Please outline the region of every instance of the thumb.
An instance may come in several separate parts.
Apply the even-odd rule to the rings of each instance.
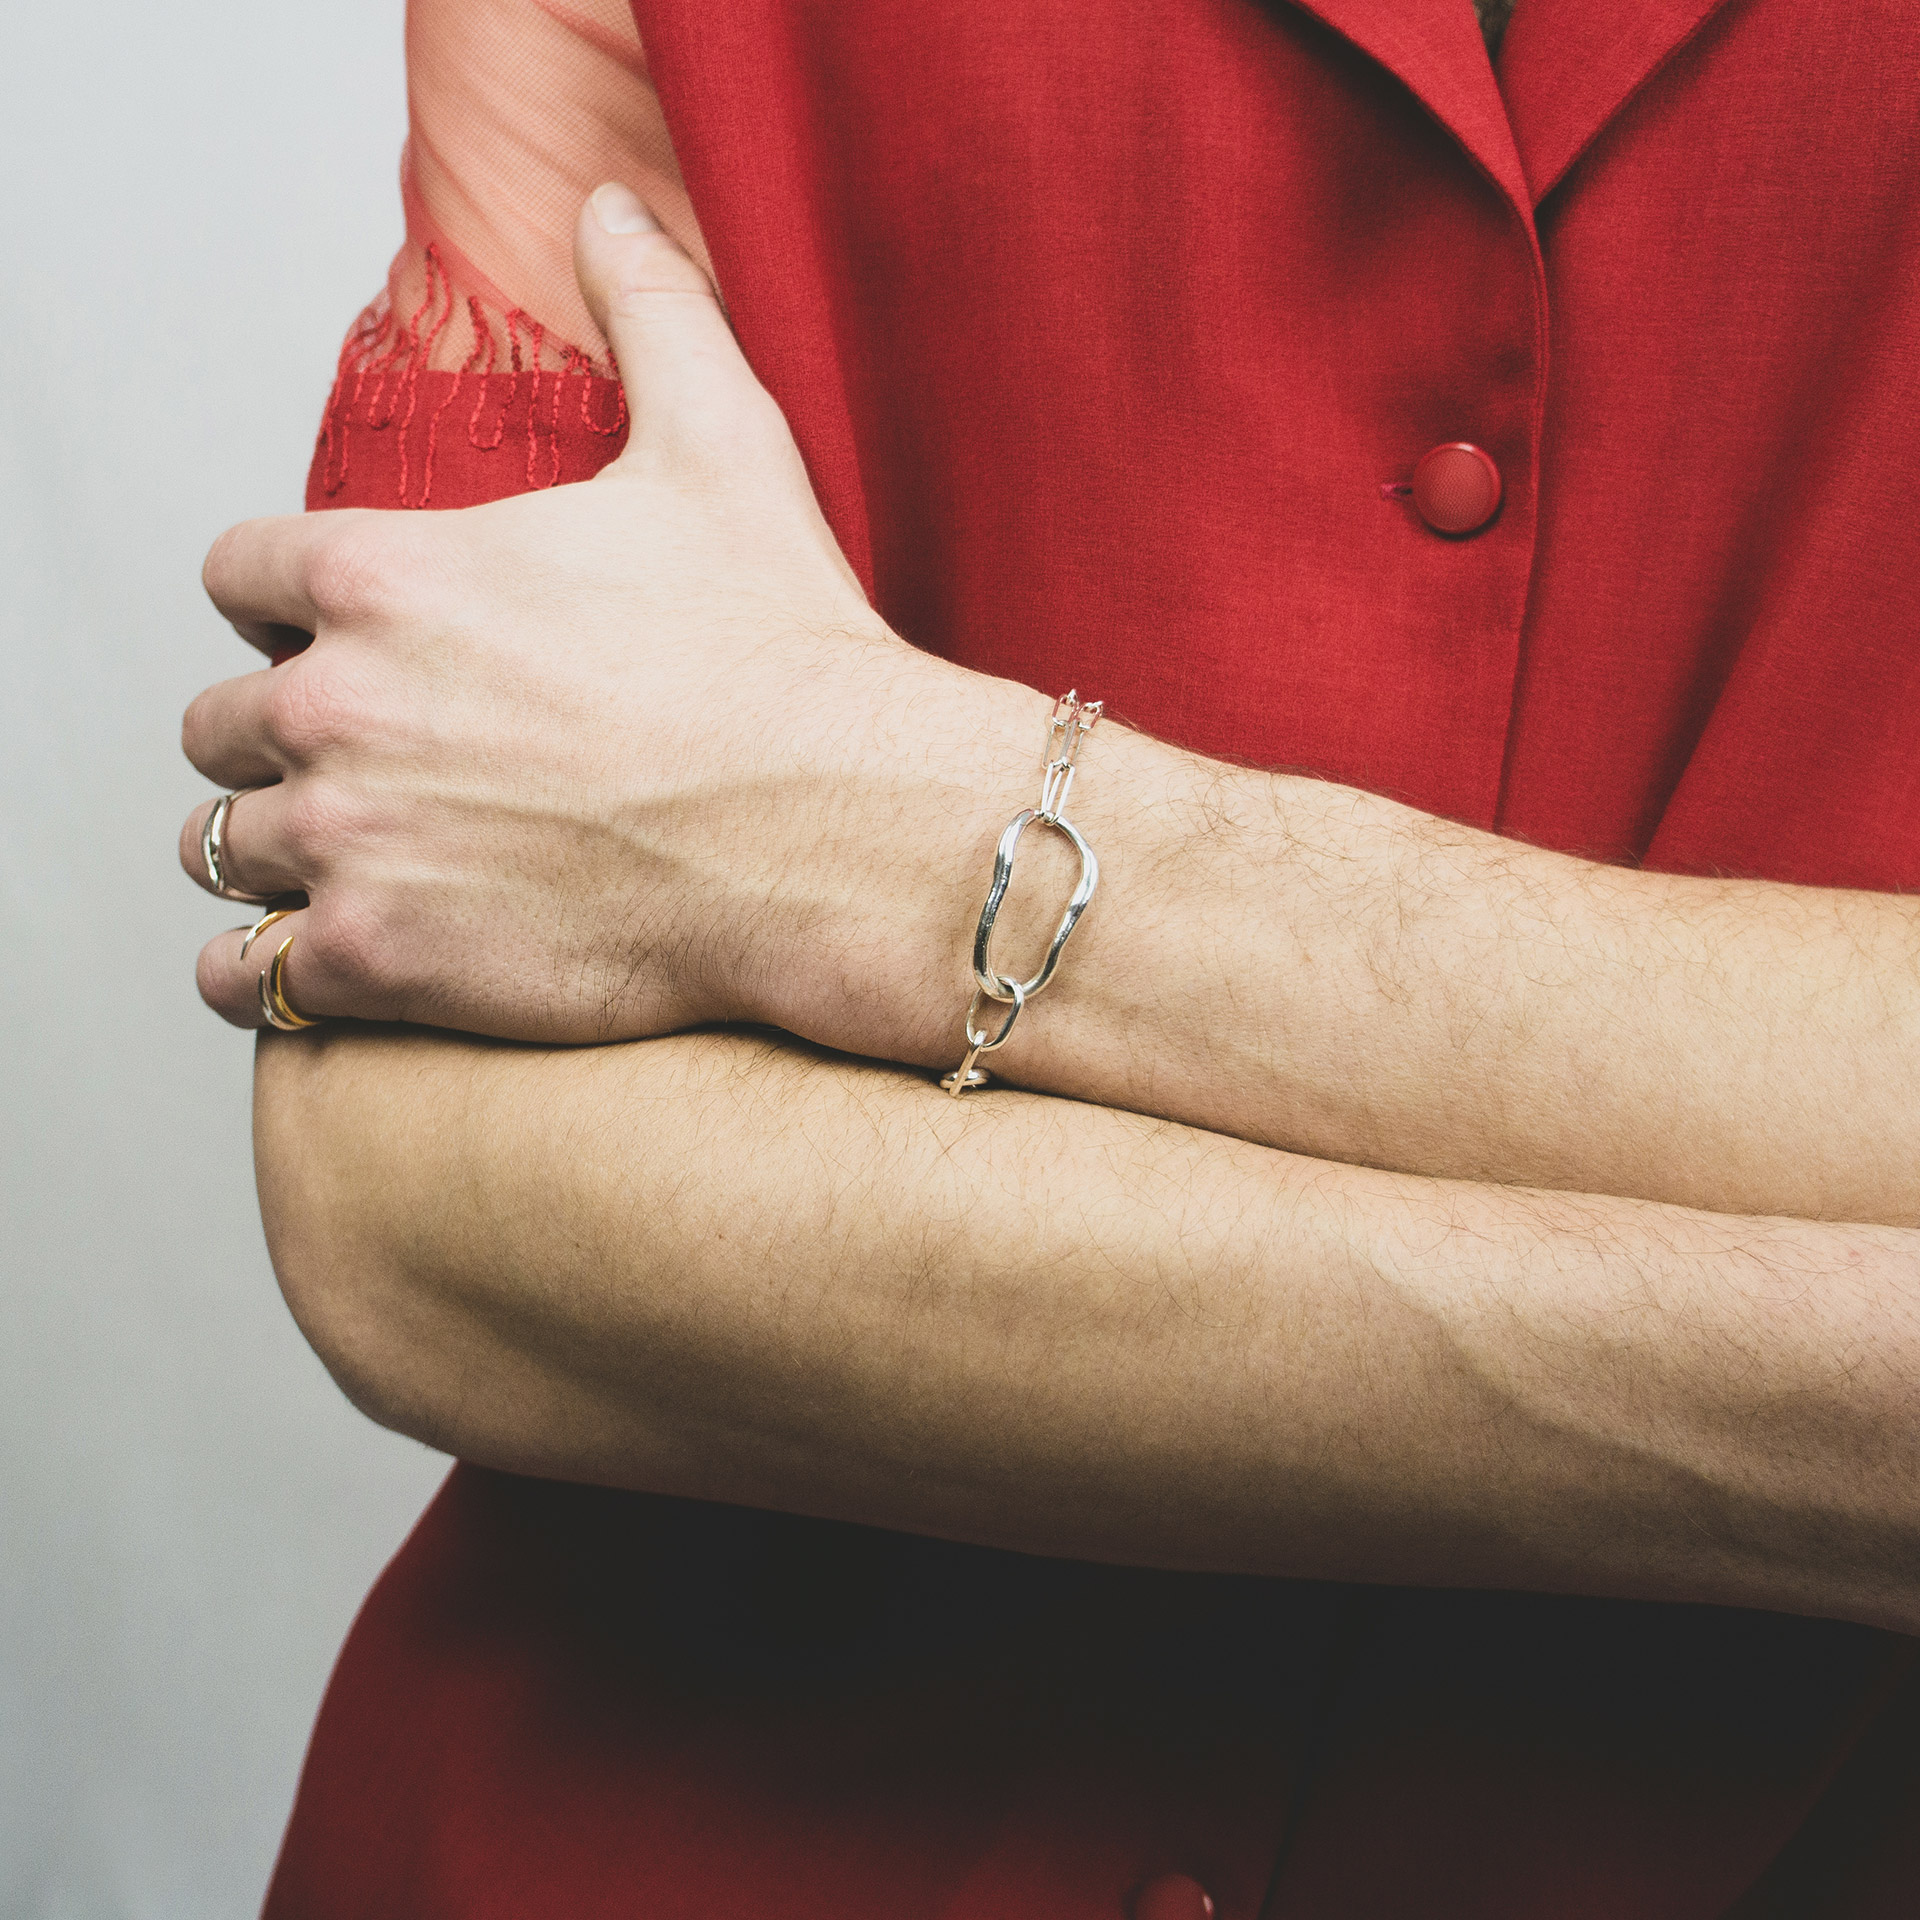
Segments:
[[[633,418],[634,440],[668,431],[697,411],[703,414],[761,393],[731,331],[711,281],[696,262],[666,234],[636,194],[622,183],[605,183],[583,205],[574,233],[576,272],[585,303],[612,348]]]

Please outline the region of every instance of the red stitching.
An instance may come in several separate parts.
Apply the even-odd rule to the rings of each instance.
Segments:
[[[535,478],[535,456],[537,444],[537,410],[542,374],[541,364],[546,331],[542,323],[525,314],[531,330],[530,352],[532,363],[532,378],[528,402],[527,429],[526,484],[529,490],[552,485],[558,473],[558,456],[557,439],[553,441],[552,456],[553,477],[543,484]]]
[[[392,426],[399,406],[400,387],[417,379],[418,356],[420,349],[420,321],[437,302],[436,274],[443,284],[445,277],[436,246],[430,245],[425,250],[425,289],[422,300],[378,368],[379,376],[373,396],[368,400],[366,424],[375,431],[384,431]],[[383,421],[374,416],[384,391],[388,371],[404,361],[401,380],[396,383],[394,398]]]
[[[465,375],[465,368],[456,371],[446,394],[433,411],[429,419],[426,444],[424,452],[421,497],[415,505],[422,510],[429,505],[433,482],[435,457],[440,419],[458,394]],[[402,505],[406,505],[403,494]]]
[[[400,423],[398,495],[401,507],[425,507],[431,492],[433,458],[436,444],[439,416],[452,397],[451,391],[434,410],[429,419],[424,457],[421,498],[416,502],[408,501],[409,457],[408,432],[417,407],[419,377],[428,367],[434,348],[452,317],[455,301],[453,290],[434,248],[427,249],[428,282],[430,297],[437,281],[442,303],[429,331],[420,345],[407,373],[408,400],[405,418]]]
[[[342,346],[318,434],[321,492],[332,498],[349,484],[354,429],[398,430],[397,499],[403,509],[425,508],[433,497],[441,416],[463,396],[470,375],[477,389],[466,425],[468,443],[480,452],[503,447],[527,376],[525,483],[530,490],[559,485],[563,462],[560,429],[567,382],[578,381],[577,409],[581,428],[603,438],[616,438],[631,430],[631,414],[616,367],[571,345],[551,340],[543,325],[518,306],[505,312],[505,353],[479,296],[458,292],[436,245],[422,250],[424,286],[421,300],[402,323],[388,294],[362,312]],[[416,461],[410,432],[419,415],[419,389],[463,299],[471,332],[470,350],[426,419],[424,442]],[[511,370],[490,434],[484,424],[495,375]],[[610,420],[595,390],[601,379],[610,379],[616,399]],[[545,364],[549,353],[562,362],[556,371]]]
[[[560,474],[560,453],[558,431],[560,407],[562,392],[562,376],[555,375],[553,381],[552,400],[547,428],[550,456],[549,475],[545,485],[550,487],[558,483]]]
[[[469,425],[469,442],[479,451],[495,451],[502,445],[509,415],[517,397],[521,367],[521,350],[517,327],[519,309],[512,309],[505,317],[507,327],[512,375],[496,428],[490,440],[482,441],[474,437],[486,397],[485,382]],[[497,356],[489,328],[488,339],[489,354],[486,372],[489,377],[495,372]]]
[[[489,325],[486,321],[478,298],[471,294],[466,297],[474,343],[467,358],[460,370],[462,374],[477,371],[484,377],[493,373],[498,353]],[[484,351],[486,364],[483,369],[477,365]]]
[[[572,349],[567,371],[572,372],[576,361],[585,369],[587,378],[583,381],[580,398],[580,416],[583,426],[602,437],[614,437],[628,428],[629,419],[623,386],[615,383],[617,406],[615,419],[611,425],[602,425],[592,417],[590,407],[595,381],[595,373],[591,359]]]

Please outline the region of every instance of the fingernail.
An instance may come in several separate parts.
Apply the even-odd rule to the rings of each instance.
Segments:
[[[634,234],[658,230],[658,223],[635,193],[622,183],[607,183],[596,189],[591,197],[595,217],[602,230],[610,234]]]

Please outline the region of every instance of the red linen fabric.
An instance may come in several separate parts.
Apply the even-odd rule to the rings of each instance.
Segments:
[[[915,642],[989,671],[1100,694],[1123,716],[1201,750],[1321,772],[1526,838],[1607,858],[1883,889],[1920,885],[1920,524],[1913,513],[1920,350],[1920,14],[1891,0],[1520,0],[1495,79],[1465,0],[637,0],[639,31],[742,344],[790,416],[834,528],[889,619]],[[1191,1873],[1227,1920],[1588,1917],[1889,1920],[1920,1908],[1920,1714],[1909,1644],[1853,1627],[1712,1610],[1506,1595],[1336,1592],[1308,1585],[1087,1569],[650,1498],[539,1486],[460,1468],[368,1602],[329,1691],[270,1899],[271,1919],[525,1915],[1112,1920],[1150,1874]],[[413,503],[434,422],[432,505],[455,505],[593,471],[615,446],[605,383],[477,370],[342,387],[316,462],[312,504]],[[1394,492],[1429,447],[1463,439],[1494,456],[1505,498],[1483,533],[1443,540]]]

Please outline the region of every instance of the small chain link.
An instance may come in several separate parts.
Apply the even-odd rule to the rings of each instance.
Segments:
[[[968,1050],[958,1066],[938,1082],[951,1097],[989,1085],[992,1075],[976,1064],[980,1056],[1005,1044],[1027,1002],[1039,994],[1052,979],[1064,946],[1098,885],[1098,863],[1088,843],[1063,813],[1075,774],[1078,748],[1102,716],[1103,702],[1081,702],[1074,690],[1057,700],[1049,722],[1039,806],[1019,812],[1004,830],[996,850],[993,880],[976,929],[972,960],[976,987],[962,1022]],[[990,948],[997,915],[1011,879],[1017,846],[1026,829],[1035,822],[1066,836],[1080,857],[1081,872],[1040,968],[1026,981],[1005,980],[992,966]],[[984,1000],[1009,1006],[997,1033],[990,1034],[978,1021]]]

